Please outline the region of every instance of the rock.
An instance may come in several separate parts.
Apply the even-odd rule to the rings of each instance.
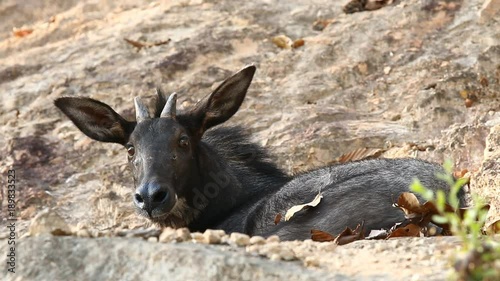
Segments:
[[[115,234],[118,236],[133,237],[140,237],[147,240],[151,237],[157,237],[161,235],[162,231],[161,229],[155,227],[151,227],[149,228],[128,229],[119,229],[115,230]]]
[[[252,236],[249,241],[250,244],[253,245],[261,245],[266,243],[266,239],[261,236]]]
[[[305,258],[303,264],[304,262],[304,266],[309,267],[319,267],[320,263],[319,258],[314,256],[309,256]]]
[[[267,281],[289,280],[295,281],[356,280],[344,275],[306,269],[297,263],[282,262],[272,263],[268,260],[257,257],[252,257],[233,251],[229,251],[222,246],[214,246],[190,243],[151,243],[142,239],[118,237],[111,238],[89,239],[70,237],[38,236],[24,239],[18,241],[22,251],[16,252],[16,274],[5,274],[3,280],[9,281],[20,280],[120,280],[133,280],[147,272],[147,280],[152,281],[178,281],[193,280],[222,281],[256,280]],[[8,252],[7,243],[0,243],[0,249],[3,254]],[[38,264],[45,264],[41,268]],[[43,263],[48,260],[53,262]]]
[[[500,0],[485,0],[482,7],[480,11],[480,16],[481,14],[480,21],[482,23],[486,23],[490,21],[496,21],[498,24],[499,18],[498,20],[498,15],[500,12]]]
[[[500,124],[492,126],[486,140],[486,143],[484,151],[484,160],[480,169],[471,179],[472,192],[478,194],[489,203],[491,207],[489,213],[487,224],[489,224],[500,219],[500,200],[498,196],[500,193],[500,177],[498,176],[500,173]]]
[[[237,246],[240,247],[246,246],[250,244],[250,238],[248,235],[234,232],[230,235],[229,239],[229,243]]]
[[[291,249],[285,248],[281,250],[279,256],[280,254],[281,259],[287,261],[295,260],[296,258],[295,254],[294,253]]]
[[[270,236],[266,239],[267,244],[268,243],[275,243],[280,241],[280,240],[279,236],[275,235],[272,235]]]
[[[158,239],[159,242],[164,243],[170,243],[176,241],[177,241],[177,235],[176,230],[170,227],[165,227],[167,228],[164,228],[160,235]]]
[[[190,229],[185,228],[181,228],[176,230],[176,241],[179,242],[183,242],[191,240],[191,234],[189,230]]]
[[[268,258],[272,261],[279,261],[281,260],[281,256],[279,254],[275,253],[273,254],[271,254]]]
[[[205,241],[205,237],[202,233],[196,232],[195,233],[191,233],[192,241],[198,243],[205,243],[206,239]]]
[[[224,234],[220,231],[219,230],[215,230],[207,229],[203,234],[204,239],[204,243],[209,244],[219,244],[221,243],[221,239]]]
[[[60,217],[54,209],[46,208],[38,213],[32,221],[29,227],[29,234],[33,236],[42,234],[63,235],[71,235],[72,232],[70,227],[61,216]]]
[[[92,235],[89,230],[85,229],[80,229],[76,231],[76,235],[77,237],[88,238],[92,237]]]

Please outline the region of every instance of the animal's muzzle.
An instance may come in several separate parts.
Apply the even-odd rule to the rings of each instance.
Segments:
[[[137,207],[138,208],[147,212],[150,218],[161,216],[169,212],[175,202],[173,194],[171,194],[167,188],[156,182],[148,182],[138,187],[134,196],[134,202]]]

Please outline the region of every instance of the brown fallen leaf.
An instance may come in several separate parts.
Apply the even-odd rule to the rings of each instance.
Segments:
[[[386,150],[373,148],[368,148],[364,147],[366,148],[359,148],[357,149],[342,155],[338,158],[337,157],[337,162],[342,163],[353,161],[357,161],[358,160],[375,158],[379,157]]]
[[[27,29],[14,29],[13,31],[13,35],[20,38],[24,37],[32,33],[34,30],[30,28],[25,28]]]
[[[318,19],[320,20],[316,20],[313,24],[313,30],[320,31],[321,31],[325,28],[332,23],[336,22],[335,21],[334,19]]]
[[[348,2],[343,8],[344,13],[349,14],[363,11],[365,10],[364,7],[366,0],[365,1],[361,0],[352,0]],[[364,1],[365,3],[363,3]]]
[[[391,1],[387,0],[368,0],[365,5],[364,8],[366,11],[371,11],[379,9],[387,5]]]
[[[311,232],[311,238],[313,241],[320,242],[325,242],[334,241],[335,239],[336,238],[332,235],[326,232],[320,230],[312,229]]]
[[[417,198],[413,193],[405,192],[400,195],[396,204],[405,214],[406,221],[402,222],[401,225],[393,227],[390,232],[393,232],[400,228],[404,227],[410,224],[414,224],[421,228],[420,232],[427,236],[432,236],[437,234],[444,235],[452,235],[451,229],[449,224],[442,224],[433,220],[434,215],[439,215],[440,213],[436,205],[432,201],[428,201],[423,204],[420,204]],[[473,207],[455,209],[448,204],[444,204],[444,211],[448,213],[456,213],[463,219],[466,211]],[[491,206],[487,204],[481,207],[483,210],[488,211]],[[440,232],[436,230],[436,227],[440,228]]]
[[[489,82],[487,78],[483,76],[482,76],[479,81],[480,83],[483,87],[487,87],[489,86]]]
[[[364,229],[364,222],[361,222],[363,223],[357,225],[357,227],[353,230],[348,227],[347,227],[335,238],[334,242],[339,245],[344,245],[355,241],[365,239],[363,227]]]
[[[285,35],[280,35],[273,37],[272,40],[273,43],[280,48],[285,49],[290,49],[293,43],[291,39]]]
[[[459,171],[455,171],[453,174],[454,178],[456,178],[456,179],[464,177],[468,172],[468,170],[467,169],[463,169]]]
[[[304,204],[292,206],[289,210],[288,209],[285,215],[285,221],[287,221],[294,216],[294,214],[304,209],[304,208],[315,207],[318,205],[323,197],[322,193],[321,192],[316,195],[316,196],[311,202]]]
[[[421,227],[417,225],[413,224],[409,224],[405,226],[404,227],[398,228],[390,233],[387,239],[398,237],[420,237],[425,235],[421,232]]]
[[[52,229],[51,234],[54,236],[71,236],[73,233],[70,231],[58,228],[53,230]]]
[[[282,215],[279,213],[275,216],[274,223],[276,225],[281,221]]]
[[[466,100],[465,98],[464,104],[466,108],[468,108],[472,107],[472,106],[474,103],[475,102],[471,99],[467,98]]]
[[[304,39],[299,39],[295,40],[292,44],[292,48],[298,48],[304,45],[305,43]]]
[[[171,41],[171,39],[163,40],[165,41],[153,42],[154,43],[148,42],[136,41],[125,38],[124,39],[125,41],[131,45],[139,50],[140,50],[143,48],[147,48],[151,47],[156,46],[167,44]]]
[[[437,233],[435,226],[437,226],[443,229],[440,234],[446,235],[450,235],[449,229],[449,225],[443,225],[433,222],[432,221],[433,216],[440,214],[434,202],[428,201],[421,205],[414,193],[406,192],[401,194],[396,205],[405,213],[406,220],[398,226],[392,228],[391,231],[392,232],[399,228],[404,227],[409,224],[413,224],[418,226],[422,229],[420,231],[426,235],[424,236],[431,236]],[[454,209],[450,205],[446,204],[445,209],[446,212],[454,212]],[[433,223],[431,226],[431,222]]]
[[[344,13],[349,14],[357,12],[366,11],[371,11],[379,9],[393,2],[392,0],[351,0],[350,2],[346,4],[343,8]]]
[[[486,231],[485,231],[487,235],[499,234],[500,232],[500,220],[498,220],[488,226],[487,228],[486,226]]]
[[[462,98],[465,99],[468,97],[468,91],[466,90],[461,90],[459,93]]]
[[[415,194],[414,194],[410,192],[405,192],[399,195],[397,202],[397,206],[405,213],[406,218],[410,218],[410,219],[422,214],[424,211],[422,207]]]

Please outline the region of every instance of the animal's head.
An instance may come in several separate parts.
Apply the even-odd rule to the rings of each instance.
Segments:
[[[64,97],[56,100],[55,105],[85,134],[94,140],[121,144],[125,147],[130,167],[133,171],[135,186],[134,203],[139,213],[156,222],[166,222],[174,226],[185,226],[192,218],[193,214],[187,214],[186,198],[193,198],[192,185],[196,185],[200,171],[197,155],[201,139],[206,130],[226,121],[236,113],[243,101],[256,69],[252,64],[225,80],[219,87],[190,110],[177,114],[176,109],[177,94],[172,94],[167,100],[159,90],[156,113],[151,117],[147,109],[141,102],[139,98],[135,98],[136,121],[127,121],[106,104],[90,98],[78,97]]]

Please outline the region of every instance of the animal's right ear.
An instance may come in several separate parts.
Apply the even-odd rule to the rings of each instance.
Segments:
[[[200,137],[208,129],[226,121],[237,112],[245,97],[247,91],[252,81],[256,68],[253,64],[244,68],[224,81],[206,98],[199,102],[196,106],[190,113],[191,118],[194,123],[196,134]]]
[[[55,100],[55,106],[59,108],[85,135],[97,141],[117,143],[124,145],[127,143],[130,135],[135,128],[136,122],[131,122],[124,119],[109,106],[99,101],[90,98],[78,97],[63,97]]]

